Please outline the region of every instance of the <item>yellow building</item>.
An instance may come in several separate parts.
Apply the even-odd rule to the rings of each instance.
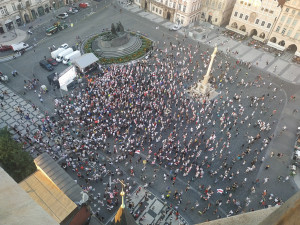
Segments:
[[[230,19],[232,11],[234,7],[236,0],[203,0],[202,2],[201,9],[201,13],[200,20],[205,21],[206,21],[215,25],[220,26],[224,24],[227,24]]]
[[[286,51],[296,55],[300,57],[300,0],[289,0],[283,5],[282,10],[279,17],[276,22],[272,31],[269,36],[269,40],[268,45],[273,46],[278,49],[286,50]]]
[[[178,23],[184,26],[186,26],[200,19],[201,0],[134,0],[134,3],[138,5],[142,8],[152,13],[162,17],[165,19],[169,20],[174,23]]]
[[[277,0],[238,0],[235,4],[228,26],[226,28],[240,34],[244,36],[252,36],[253,38],[262,42],[266,42],[276,22],[276,21],[280,14],[282,8],[278,4]]]

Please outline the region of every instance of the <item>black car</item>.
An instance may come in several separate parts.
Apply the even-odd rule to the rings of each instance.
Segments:
[[[53,69],[54,69],[52,65],[50,64],[45,60],[42,60],[39,62],[40,66],[49,71],[53,71]]]

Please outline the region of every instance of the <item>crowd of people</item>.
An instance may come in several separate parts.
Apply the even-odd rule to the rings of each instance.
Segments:
[[[239,213],[250,205],[251,193],[255,193],[257,184],[265,185],[269,179],[255,177],[261,164],[264,160],[266,151],[272,138],[279,114],[283,107],[283,94],[278,87],[259,74],[253,76],[247,75],[252,69],[248,66],[243,66],[238,62],[230,60],[229,53],[218,53],[213,66],[210,82],[219,94],[212,100],[206,96],[198,97],[191,94],[190,89],[206,72],[210,59],[210,50],[203,51],[200,45],[183,45],[184,40],[175,43],[158,43],[149,59],[125,65],[114,65],[103,67],[101,75],[87,78],[87,86],[80,86],[62,99],[55,99],[55,112],[52,119],[48,116],[43,122],[39,134],[46,133],[49,139],[56,136],[54,146],[50,148],[50,144],[37,137],[35,141],[40,143],[40,151],[45,148],[48,152],[66,158],[62,166],[77,177],[77,181],[82,187],[97,202],[94,209],[101,219],[105,214],[105,210],[111,210],[110,206],[119,204],[115,197],[119,191],[116,180],[104,185],[104,193],[97,192],[97,185],[104,176],[119,175],[127,182],[126,191],[130,194],[137,181],[143,183],[145,188],[155,188],[156,183],[167,187],[161,198],[171,202],[176,209],[183,213],[187,210],[194,210],[201,215],[210,213],[209,219],[224,216],[219,210],[223,202],[226,204],[225,211],[228,216]],[[262,194],[261,202],[257,202],[257,208],[281,203],[280,197],[265,190]],[[199,198],[192,197],[191,189],[201,194]],[[151,170],[150,175],[144,173],[146,163]],[[100,160],[104,156],[109,156],[109,161]],[[177,189],[182,185],[186,186],[181,190]],[[142,172],[141,177],[135,176]]]

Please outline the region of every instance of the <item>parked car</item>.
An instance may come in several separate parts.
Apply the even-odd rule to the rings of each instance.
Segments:
[[[181,29],[181,25],[177,24],[174,25],[169,28],[170,31],[176,31]]]
[[[67,11],[68,14],[74,14],[78,12],[78,10],[74,7],[70,7]]]
[[[89,5],[89,3],[80,3],[79,6],[81,8],[87,8]]]
[[[54,69],[52,65],[50,64],[45,60],[42,60],[39,62],[40,66],[49,71],[53,71]]]
[[[12,50],[12,46],[8,45],[0,45],[0,52]]]
[[[67,49],[69,46],[67,43],[65,43],[61,45],[61,48]]]
[[[66,19],[68,16],[68,14],[66,13],[62,13],[58,15],[57,14],[57,18],[62,19]]]
[[[53,66],[57,66],[58,64],[55,59],[50,58],[46,60],[48,61],[47,62]]]

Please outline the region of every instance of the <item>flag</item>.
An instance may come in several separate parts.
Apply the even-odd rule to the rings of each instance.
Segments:
[[[223,189],[217,189],[217,193],[223,194],[221,193],[223,193]]]
[[[140,150],[136,150],[135,153],[136,154],[140,154]]]

